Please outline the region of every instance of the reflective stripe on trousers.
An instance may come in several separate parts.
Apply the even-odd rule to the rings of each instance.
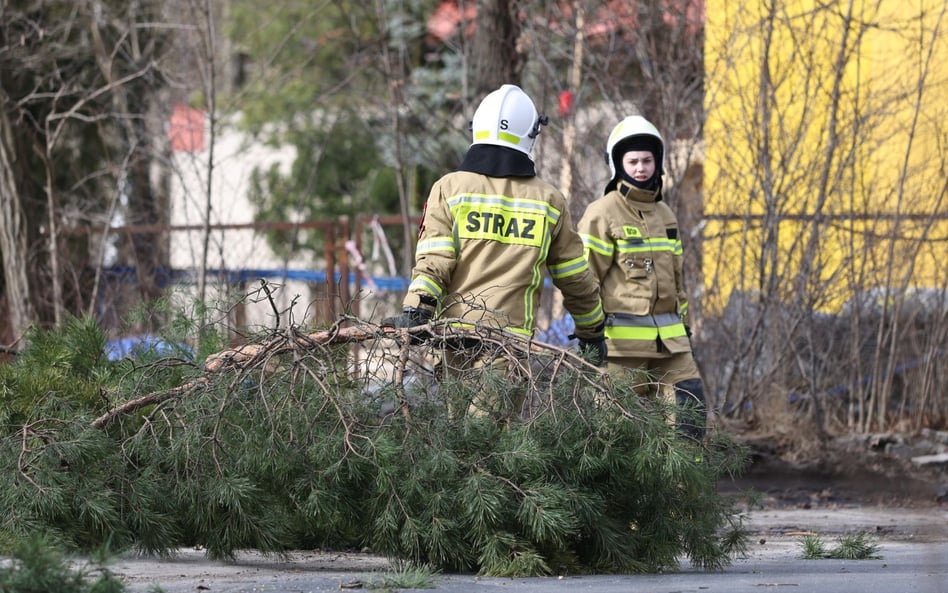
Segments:
[[[624,314],[611,314],[607,316],[605,334],[607,338],[622,340],[634,340],[653,341],[659,337],[666,340],[687,335],[684,324],[678,315],[670,313],[665,314],[637,316]]]

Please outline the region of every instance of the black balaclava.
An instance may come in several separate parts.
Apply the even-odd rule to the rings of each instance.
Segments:
[[[622,140],[614,146],[611,154],[616,173],[615,177],[606,186],[605,193],[612,191],[616,188],[618,181],[622,180],[637,188],[648,190],[658,190],[661,185],[663,155],[662,144],[656,137],[649,135],[637,135]],[[651,152],[656,162],[655,174],[644,182],[638,182],[627,175],[622,165],[622,158],[628,151],[646,151]]]
[[[515,149],[503,146],[484,144],[475,144],[470,147],[457,170],[478,173],[494,177],[536,177],[535,165],[528,155]]]

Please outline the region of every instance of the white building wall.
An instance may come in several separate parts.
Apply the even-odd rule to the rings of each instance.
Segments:
[[[232,126],[224,126],[212,140],[205,124],[203,149],[189,151],[177,150],[173,154],[170,225],[189,229],[172,231],[170,235],[170,263],[173,269],[192,271],[195,281],[179,286],[182,295],[197,297],[197,275],[206,256],[206,268],[211,271],[238,272],[248,270],[311,270],[319,268],[308,258],[299,257],[286,261],[276,256],[267,243],[265,236],[250,229],[218,229],[205,233],[203,225],[251,225],[254,221],[254,209],[248,197],[251,174],[255,168],[266,169],[275,164],[287,171],[296,155],[293,147],[273,148],[251,141]],[[225,276],[208,275],[206,299],[210,303],[219,299],[228,302],[255,291],[245,302],[245,322],[248,327],[274,327],[277,319],[272,306],[260,289],[259,277],[248,278],[246,285],[237,285]],[[269,276],[275,296],[276,309],[281,312],[279,325],[304,323],[312,317],[310,285],[306,283]]]

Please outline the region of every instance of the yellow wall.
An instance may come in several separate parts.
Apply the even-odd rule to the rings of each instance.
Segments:
[[[945,287],[948,252],[948,223],[930,216],[948,212],[945,183],[948,152],[948,46],[948,0],[895,0],[818,3],[812,0],[765,2],[749,0],[707,0],[705,61],[706,93],[704,212],[708,219],[703,238],[704,308],[712,313],[724,306],[733,290],[757,291],[827,310],[837,310],[858,288],[918,286]]]

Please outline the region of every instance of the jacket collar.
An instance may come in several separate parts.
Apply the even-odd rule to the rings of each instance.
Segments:
[[[662,199],[661,192],[661,185],[656,189],[650,190],[639,188],[624,180],[619,180],[616,186],[616,190],[624,197],[632,202],[641,203],[654,203]]]

